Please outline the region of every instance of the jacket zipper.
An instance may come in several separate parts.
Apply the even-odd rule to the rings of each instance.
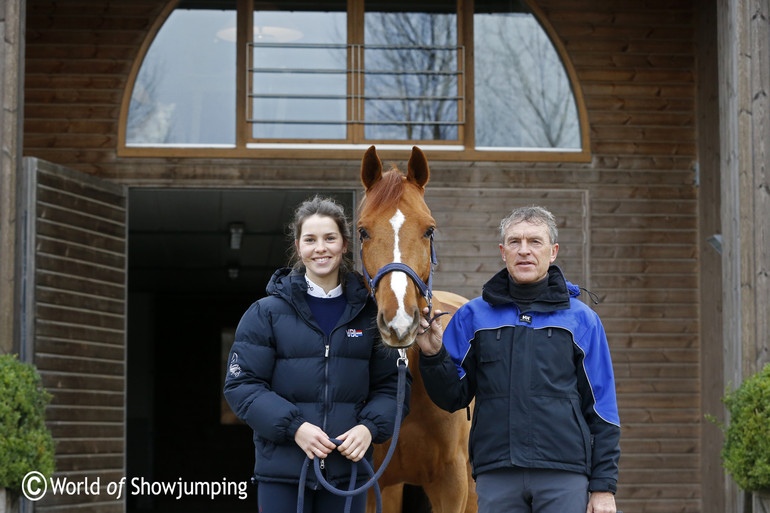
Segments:
[[[341,326],[339,325],[334,328],[329,336],[323,334],[325,366],[324,375],[324,407],[323,424],[322,428],[325,433],[328,417],[329,372],[329,364],[331,335]],[[291,299],[285,300],[294,308],[298,318],[302,319],[309,327],[315,331],[321,331],[307,319],[303,316]],[[359,306],[351,317],[345,321],[342,325],[343,326],[357,317],[366,306],[366,302]],[[321,470],[325,470],[325,460],[321,459],[319,466]],[[316,483],[313,489],[320,489],[320,484]]]
[[[329,367],[330,349],[331,339],[334,333],[339,327],[339,325],[333,328],[329,336],[324,335],[324,357],[325,361],[324,378],[324,402],[323,431],[326,432],[327,428],[328,412],[331,406],[329,400]],[[322,459],[319,465],[321,470],[325,470],[325,460]]]
[[[325,433],[327,430],[327,425],[329,406],[329,366],[330,344],[330,339],[325,336],[324,341],[325,352],[324,353],[325,364],[324,375],[324,382],[323,425],[322,429]],[[320,466],[321,471],[325,469],[325,459],[321,459],[319,467]]]

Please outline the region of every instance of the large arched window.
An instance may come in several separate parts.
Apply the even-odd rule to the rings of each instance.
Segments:
[[[402,0],[328,0],[324,2],[239,0],[182,0],[170,6],[135,67],[123,102],[121,155],[279,156],[289,148],[297,158],[306,150],[334,149],[337,155],[373,144],[396,149],[416,144],[435,152],[432,158],[476,159],[587,160],[588,148],[585,108],[565,53],[537,12],[524,0],[436,1],[424,4]]]
[[[524,1],[476,0],[474,18],[474,61],[475,136],[477,148],[493,149],[506,148],[579,149],[581,145],[577,105],[568,76],[558,53],[544,30]]]
[[[236,45],[235,30],[229,31],[226,27],[236,27],[236,1],[230,0],[214,2],[189,1],[190,8],[185,8],[185,1],[168,16],[147,51],[134,81],[126,123],[125,140],[127,146],[229,146],[234,147],[236,142]]]

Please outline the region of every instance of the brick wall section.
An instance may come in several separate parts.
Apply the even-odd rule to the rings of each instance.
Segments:
[[[704,413],[700,409],[697,248],[697,194],[693,169],[696,154],[694,12],[692,1],[546,0],[538,3],[563,41],[577,71],[587,103],[593,160],[586,164],[558,163],[432,162],[431,190],[466,188],[499,190],[544,189],[583,190],[588,194],[588,286],[602,301],[596,308],[604,323],[612,346],[623,427],[621,471],[618,504],[621,509],[642,513],[700,512],[700,423]],[[163,2],[48,2],[29,0],[24,153],[130,184],[178,185],[249,185],[359,189],[357,161],[338,160],[314,161],[301,160],[117,158],[116,153],[119,109],[126,78],[136,51]],[[469,268],[469,290],[479,290],[479,277]],[[486,220],[483,200],[474,204],[472,213]],[[451,219],[450,212],[435,212]],[[488,251],[497,251],[492,240]]]

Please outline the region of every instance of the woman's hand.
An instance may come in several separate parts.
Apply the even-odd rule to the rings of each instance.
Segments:
[[[440,350],[442,345],[443,327],[436,317],[429,325],[425,317],[431,313],[427,306],[423,310],[424,315],[420,321],[420,330],[416,338],[416,342],[422,353],[428,356],[436,355]],[[441,310],[434,310],[434,315],[440,314]]]
[[[334,443],[330,441],[328,435],[318,427],[305,421],[297,430],[295,434],[295,441],[300,448],[304,451],[308,458],[312,460],[316,455],[320,458],[324,458],[330,454],[336,447]]]
[[[349,430],[336,438],[343,442],[338,448],[342,455],[351,460],[356,462],[362,459],[372,442],[372,434],[366,426],[359,424]]]

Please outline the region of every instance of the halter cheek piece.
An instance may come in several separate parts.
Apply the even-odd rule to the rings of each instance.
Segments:
[[[385,275],[395,271],[401,271],[411,278],[420,291],[427,304],[429,312],[427,316],[429,326],[438,316],[445,315],[449,312],[443,312],[431,318],[430,314],[432,311],[432,283],[434,268],[437,263],[437,260],[434,243],[434,231],[432,228],[429,233],[430,249],[430,270],[427,284],[425,283],[413,269],[404,263],[396,262],[392,262],[387,264],[378,270],[373,278],[371,278],[363,262],[363,251],[364,233],[360,232],[361,250],[361,258],[363,274],[369,287],[372,299],[374,299],[377,285]]]

